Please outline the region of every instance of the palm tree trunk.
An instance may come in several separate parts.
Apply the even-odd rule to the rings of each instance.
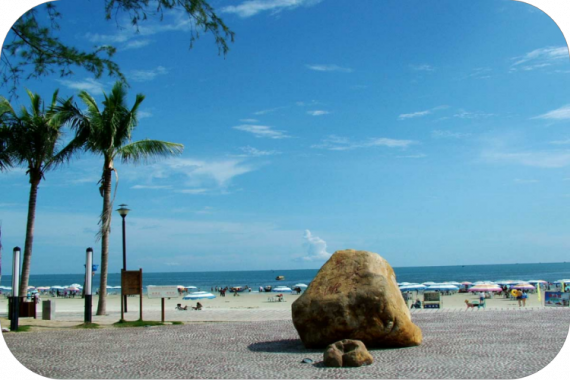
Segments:
[[[22,264],[22,270],[20,284],[20,295],[26,295],[29,282],[29,278],[31,262],[32,251],[34,232],[35,215],[37,198],[38,187],[41,180],[41,174],[36,174],[30,171],[30,181],[31,185],[29,198],[27,224],[23,259]]]
[[[98,306],[96,315],[106,315],[106,292],[108,273],[108,259],[109,245],[110,223],[105,223],[106,217],[111,218],[111,201],[112,161],[106,159],[103,175],[103,198],[104,198],[101,224],[102,222],[101,247],[101,267],[100,282]]]

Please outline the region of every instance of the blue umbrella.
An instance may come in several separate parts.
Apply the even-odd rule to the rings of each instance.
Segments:
[[[211,293],[205,292],[201,291],[203,292],[197,292],[191,293],[183,297],[183,300],[189,300],[208,299],[213,299],[217,297]]]

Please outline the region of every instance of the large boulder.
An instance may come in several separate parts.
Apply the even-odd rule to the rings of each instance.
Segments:
[[[292,316],[294,324],[306,348],[320,348],[344,339],[360,340],[369,348],[405,347],[419,345],[422,340],[421,330],[411,322],[410,313],[398,287],[393,269],[379,254],[365,251],[344,250],[335,252],[323,266],[308,288],[292,305]]]
[[[325,366],[330,367],[359,367],[363,365],[369,365],[373,363],[373,358],[361,341],[347,339],[335,343],[328,346],[323,356]]]

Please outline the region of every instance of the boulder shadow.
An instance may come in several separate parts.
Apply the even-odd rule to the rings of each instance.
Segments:
[[[313,353],[322,353],[324,349],[309,349],[305,348],[305,347],[300,339],[281,339],[283,340],[266,341],[253,343],[246,347],[253,352],[283,353],[305,353],[309,354]]]

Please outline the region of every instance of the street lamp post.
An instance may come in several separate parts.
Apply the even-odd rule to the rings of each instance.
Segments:
[[[84,323],[92,323],[92,275],[93,263],[92,265],[93,257],[93,248],[87,248],[86,253],[86,263],[85,286],[84,288],[85,292],[85,308]]]
[[[20,271],[20,260],[21,250],[18,246],[13,249],[13,259],[12,282],[12,308],[10,328],[11,331],[17,331],[19,327],[18,325],[19,313],[19,293]]]
[[[122,219],[122,232],[123,254],[123,270],[127,270],[126,261],[126,226],[125,219],[130,210],[131,209],[128,209],[126,204],[121,204],[119,209],[115,210],[121,215]],[[127,297],[125,294],[123,299],[124,303],[124,312],[127,312]]]

